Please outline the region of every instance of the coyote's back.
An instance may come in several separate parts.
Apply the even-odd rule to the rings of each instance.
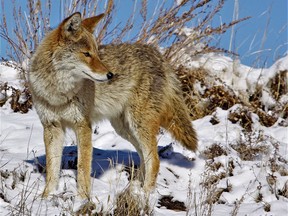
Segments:
[[[136,44],[121,44],[119,45],[108,45],[99,47],[99,54],[102,61],[111,71],[117,71],[117,77],[113,82],[112,86],[120,93],[119,97],[124,94],[121,90],[121,86],[130,85],[133,83],[133,87],[129,89],[129,99],[125,103],[126,108],[138,106],[135,113],[141,121],[154,122],[157,124],[156,130],[158,133],[159,125],[166,129],[182,144],[187,148],[194,151],[197,149],[197,141],[196,134],[189,119],[189,114],[182,95],[181,85],[175,74],[175,72],[169,64],[156,49],[148,45]],[[125,86],[124,91],[128,89]]]
[[[141,178],[144,189],[148,192],[154,188],[159,168],[159,161],[156,138],[160,127],[164,127],[184,146],[194,152],[197,148],[197,137],[190,121],[187,109],[183,101],[180,85],[171,67],[156,49],[148,45],[132,44],[108,45],[98,47],[92,34],[95,27],[103,15],[82,20],[78,12],[63,21],[58,28],[49,33],[38,47],[32,59],[29,74],[29,82],[34,104],[44,128],[44,141],[46,149],[46,187],[43,195],[47,196],[58,186],[62,149],[62,144],[64,140],[64,129],[69,126],[76,132],[78,146],[78,172],[77,179],[79,192],[82,197],[90,196],[90,179],[92,152],[92,144],[91,140],[92,132],[92,123],[103,119],[109,119],[116,132],[134,145],[141,159]]]

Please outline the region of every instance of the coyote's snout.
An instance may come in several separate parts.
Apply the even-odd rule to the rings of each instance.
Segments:
[[[94,29],[103,15],[96,16],[82,20],[80,13],[75,13],[66,19],[54,30],[47,35],[37,49],[31,61],[29,76],[29,83],[33,98],[34,104],[44,128],[44,140],[46,152],[46,187],[43,195],[46,196],[58,187],[62,150],[62,145],[64,141],[64,131],[67,126],[71,128],[76,132],[78,147],[78,173],[77,178],[79,194],[83,197],[90,195],[90,180],[92,153],[92,123],[105,119],[109,120],[117,133],[134,145],[141,159],[141,178],[144,189],[148,192],[154,188],[159,168],[159,162],[156,137],[160,127],[166,128],[185,148],[195,151],[197,147],[197,137],[190,121],[187,109],[183,101],[180,85],[171,66],[166,61],[157,50],[150,46],[138,44],[128,44],[97,46],[93,34]]]

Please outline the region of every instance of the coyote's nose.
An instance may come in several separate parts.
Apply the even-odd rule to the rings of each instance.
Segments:
[[[113,78],[114,74],[110,72],[108,72],[107,75],[108,80]]]

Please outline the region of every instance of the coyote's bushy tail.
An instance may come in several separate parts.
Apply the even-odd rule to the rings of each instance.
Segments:
[[[165,122],[166,124],[162,126],[171,133],[174,138],[178,141],[186,148],[190,150],[195,151],[197,150],[198,141],[196,131],[195,131],[189,118],[188,111],[187,113],[186,107],[184,108],[180,106],[176,106],[171,114],[173,115],[170,115],[166,116],[166,120]]]

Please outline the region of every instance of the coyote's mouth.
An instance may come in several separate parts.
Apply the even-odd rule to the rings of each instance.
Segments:
[[[84,71],[82,71],[85,75],[89,77],[92,81],[100,82],[104,82],[108,81],[108,78],[101,80],[102,79],[98,79],[92,76],[88,73]]]

